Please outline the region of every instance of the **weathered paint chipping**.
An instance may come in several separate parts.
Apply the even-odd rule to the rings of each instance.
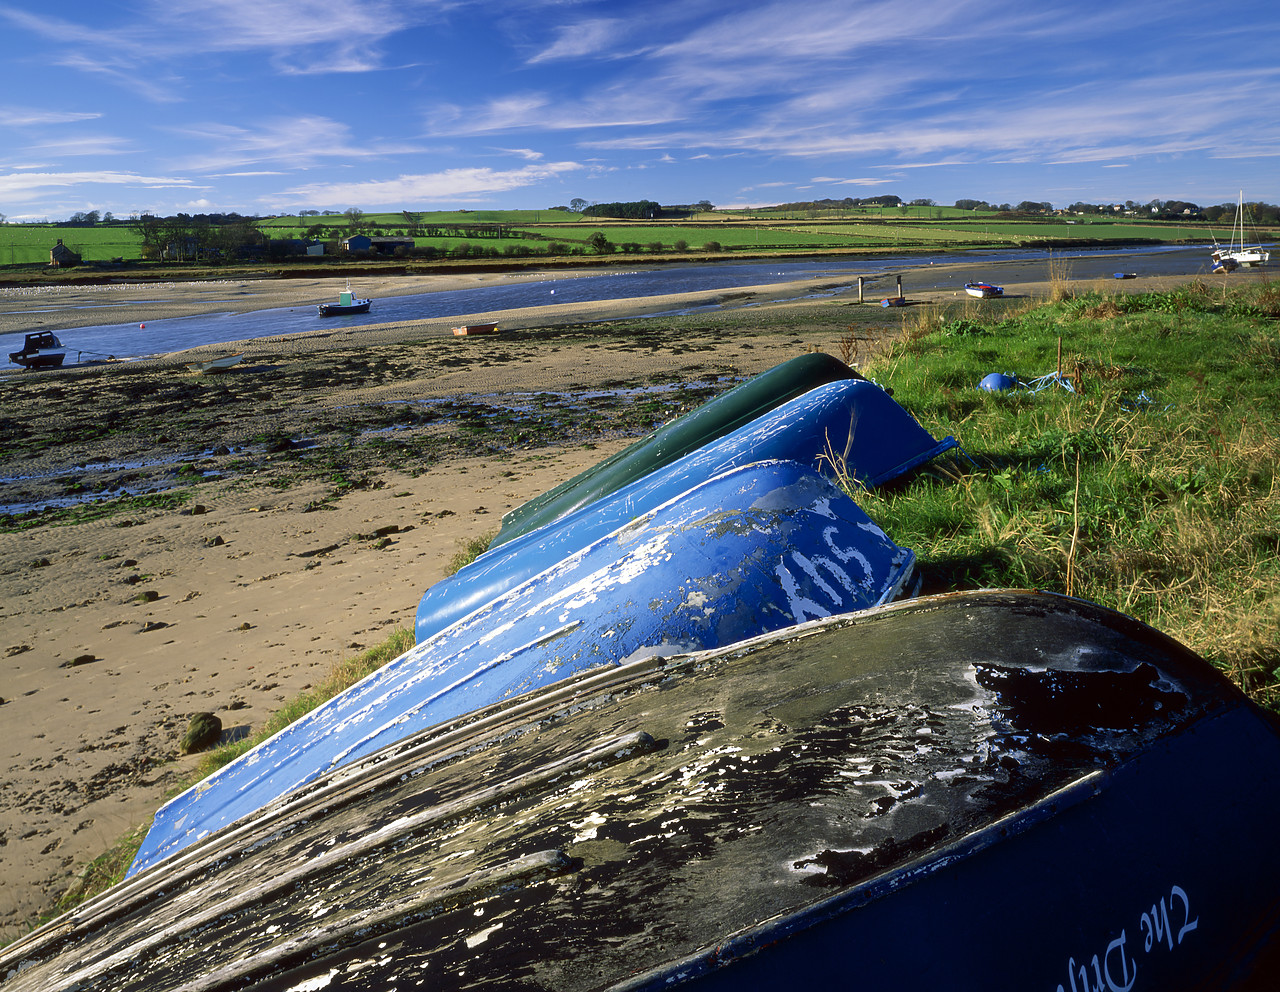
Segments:
[[[748,465],[710,480],[573,555],[428,640],[213,775],[202,788],[186,792],[162,808],[130,871],[134,873],[179,850],[206,831],[220,829],[322,774],[430,726],[594,666],[721,645],[817,617],[874,606],[898,595],[911,573],[915,557],[873,528],[854,502],[823,477],[792,461]],[[852,574],[834,561],[834,548],[851,561],[858,552],[870,565],[870,573]]]

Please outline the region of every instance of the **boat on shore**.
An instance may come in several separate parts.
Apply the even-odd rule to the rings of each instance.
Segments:
[[[245,357],[243,352],[235,354],[221,356],[208,360],[188,363],[188,367],[197,373],[206,374],[219,373],[236,365]]]
[[[500,331],[497,323],[484,323],[480,324],[463,325],[454,327],[451,332],[456,336],[494,335],[500,333]]]
[[[576,492],[574,509],[561,502],[564,512],[499,544],[496,538],[487,551],[449,577],[437,581],[423,593],[415,618],[415,635],[420,643],[640,516],[741,465],[772,460],[791,460],[867,489],[885,485],[957,446],[954,436],[938,441],[877,384],[858,377],[829,381],[783,403],[730,432],[713,439],[676,459],[613,488],[596,488],[590,500],[583,491]],[[592,477],[596,482],[621,481],[619,470]],[[698,425],[696,418],[686,425],[686,440]],[[721,408],[705,411],[718,417],[728,412]],[[620,470],[626,467],[616,462],[607,468]],[[664,443],[675,444],[678,439],[668,435]]]
[[[964,288],[967,294],[976,298],[993,298],[1002,297],[1004,293],[1003,287],[997,286],[984,282],[965,283]]]
[[[806,353],[788,360],[736,386],[686,414],[671,421],[617,453],[503,515],[499,532],[490,546],[495,547],[541,527],[630,484],[692,452],[719,439],[785,403],[821,385],[841,379],[860,378],[857,372],[833,357],[820,353]]]
[[[1229,244],[1224,247],[1215,242],[1211,258],[1213,271],[1233,271],[1239,267],[1261,267],[1269,262],[1269,252],[1259,243],[1246,244],[1245,237],[1245,209],[1243,203],[1243,194],[1241,189]]]
[[[892,601],[909,588],[915,554],[897,545],[833,482],[794,461],[750,463],[707,481],[570,555],[429,638],[161,807],[129,871],[131,875],[176,855],[201,837],[257,812],[287,792],[428,727],[599,666],[722,646],[820,617],[853,612]]]
[[[30,370],[37,370],[61,367],[68,351],[52,332],[45,331],[26,334],[23,349],[8,354],[10,362]]]
[[[593,670],[425,730],[296,790],[0,949],[4,992],[233,990],[442,988],[599,990],[841,988],[854,970],[867,988],[990,990],[994,974],[1033,989],[1269,989],[1280,960],[1280,859],[1268,856],[1280,810],[1280,737],[1274,723],[1202,658],[1138,621],[1078,599],[1037,592],[998,590],[933,596],[801,625],[716,650]]]
[[[337,303],[324,303],[316,306],[320,317],[367,313],[372,303],[372,298],[358,298],[351,290],[349,285],[341,292]]]

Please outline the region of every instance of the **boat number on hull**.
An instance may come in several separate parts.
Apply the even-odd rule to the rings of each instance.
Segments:
[[[1173,885],[1167,897],[1163,896],[1139,917],[1138,928],[1142,938],[1141,947],[1128,940],[1126,931],[1122,929],[1118,937],[1110,942],[1101,957],[1095,954],[1088,963],[1077,963],[1073,957],[1067,963],[1068,981],[1057,985],[1056,992],[1132,992],[1139,973],[1138,953],[1150,953],[1165,949],[1171,951],[1180,946],[1187,935],[1198,927],[1198,915],[1193,916],[1188,895],[1179,885]]]

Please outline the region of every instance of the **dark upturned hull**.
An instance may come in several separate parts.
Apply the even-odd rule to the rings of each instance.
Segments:
[[[298,791],[0,951],[4,991],[342,988],[663,989],[895,988],[1162,989],[1270,988],[1280,910],[1280,860],[1274,855],[1274,825],[1280,815],[1280,739],[1274,726],[1207,663],[1146,626],[1088,603],[1045,594],[999,591],[931,597],[788,629],[731,648],[587,674],[420,735]]]

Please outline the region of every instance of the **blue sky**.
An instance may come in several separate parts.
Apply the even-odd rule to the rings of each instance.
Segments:
[[[77,211],[290,213],[303,209],[551,208],[576,198],[744,205],[894,193],[906,199],[1076,202],[1183,199],[1206,205],[1246,198],[1280,203],[1280,3],[1270,0],[1215,4],[1179,0],[1098,2],[1002,0],[266,0],[65,0],[60,3],[0,0],[6,54],[0,72],[0,210],[10,220],[65,219]]]

